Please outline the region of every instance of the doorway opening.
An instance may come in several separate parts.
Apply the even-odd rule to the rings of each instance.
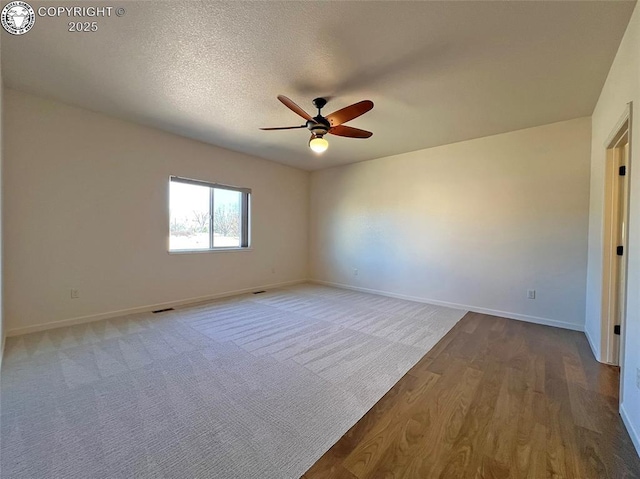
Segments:
[[[604,358],[607,363],[623,367],[624,348],[627,265],[628,252],[627,250],[629,195],[631,104],[629,104],[627,110],[612,133],[606,146],[604,222],[604,235],[602,311],[602,337]]]

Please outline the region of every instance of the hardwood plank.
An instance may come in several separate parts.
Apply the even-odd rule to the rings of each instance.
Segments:
[[[524,378],[525,382],[524,396],[517,425],[514,465],[516,469],[516,477],[527,478],[545,477],[546,469],[546,416],[543,409],[544,395],[539,389],[540,364],[539,357],[533,356],[530,360],[527,372]]]
[[[509,467],[496,461],[492,459],[487,457],[483,457],[482,460],[481,466],[479,467],[475,477],[478,479],[507,479],[512,477],[509,470]]]
[[[473,401],[455,442],[448,456],[441,461],[445,464],[440,477],[448,478],[473,477],[474,473],[480,468],[484,457],[477,452],[483,450],[488,432],[488,427],[493,416],[500,388],[506,372],[506,368],[503,364],[496,362],[487,363],[482,380],[478,387],[478,391]]]
[[[396,406],[403,397],[407,400],[417,394],[417,390],[425,387],[426,376],[419,378],[406,375],[377,403],[321,458],[317,461],[307,473],[315,477],[324,477],[320,473],[330,469],[334,463],[342,461],[358,445],[362,442],[365,435],[369,434],[374,427],[378,427],[392,407]],[[428,373],[432,375],[434,381],[438,376]]]
[[[596,409],[596,405],[588,404],[592,399],[588,391],[581,386],[569,383],[568,387],[570,403],[574,424],[596,432],[601,433],[602,431],[599,427],[598,415],[593,416],[590,412]]]
[[[468,413],[471,402],[475,395],[483,373],[475,368],[465,368],[461,374],[451,374],[441,378],[430,394],[434,398],[423,405],[425,414],[430,418],[430,427],[412,431],[415,439],[411,442],[402,442],[392,443],[376,466],[367,477],[380,477],[396,475],[402,477],[438,477],[446,464],[442,461],[433,459],[442,457],[449,454],[453,447]]]
[[[563,356],[563,361],[565,370],[565,374],[567,378],[567,382],[572,384],[581,386],[585,389],[587,386],[587,381],[584,368],[583,369],[582,363],[579,357],[578,358],[570,356]]]
[[[525,383],[517,370],[509,367],[500,388],[494,412],[489,429],[485,449],[485,454],[500,463],[508,464],[515,460],[515,448],[517,436],[517,427],[520,413],[523,405],[525,389]]]
[[[596,362],[582,333],[473,313],[469,313],[303,476],[307,479],[327,478],[348,479],[383,478],[475,478],[640,479],[640,460],[618,414],[617,401],[619,374],[616,368]]]
[[[439,379],[439,375],[432,373],[421,385],[419,389],[406,392],[392,407],[361,439],[359,443],[344,460],[343,463],[348,470],[358,477],[361,478],[372,469],[391,444],[404,438],[411,441],[411,434],[406,430],[411,428],[410,421],[419,422],[428,428],[430,419],[421,408],[428,396],[429,390],[435,386]]]
[[[461,329],[466,333],[473,334],[476,330],[478,326],[482,324],[483,320],[483,314],[471,312],[465,315],[464,321],[459,322],[461,325]]]
[[[340,464],[336,462],[330,463],[332,464],[326,463],[328,467],[324,468],[314,468],[303,475],[300,479],[312,479],[310,478],[319,479],[359,479],[347,470]]]

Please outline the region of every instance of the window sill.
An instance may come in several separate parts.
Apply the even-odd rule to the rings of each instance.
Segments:
[[[172,250],[168,251],[168,254],[173,255],[194,254],[211,253],[238,252],[251,251],[254,249],[251,247],[239,248],[221,248],[209,249],[187,250]]]

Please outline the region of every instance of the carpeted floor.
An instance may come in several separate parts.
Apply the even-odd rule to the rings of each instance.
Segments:
[[[291,478],[298,478],[360,418],[464,315],[464,311],[315,285],[306,284],[255,295],[244,295],[158,314],[144,313],[7,339],[1,379],[1,474],[3,478]]]

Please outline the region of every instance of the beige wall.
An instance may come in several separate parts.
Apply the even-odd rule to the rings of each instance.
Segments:
[[[6,305],[6,330],[15,333],[52,322],[201,297],[307,278],[308,244],[308,173],[288,167],[11,90],[5,90],[6,119],[4,181],[6,197],[4,239],[5,243]],[[252,251],[186,254],[168,254],[168,175],[174,175],[252,188]],[[70,288],[80,289],[80,299],[70,299]]]
[[[311,181],[311,272],[314,279],[533,321],[576,329],[583,329],[584,317],[589,185],[590,119],[582,118],[545,126],[314,172]],[[536,289],[536,300],[527,299],[527,289]]]
[[[3,125],[3,106],[2,101],[4,92],[2,76],[2,70],[0,65],[0,364],[2,360],[4,345],[5,334],[4,321],[4,313],[3,272],[3,237],[2,233],[3,199],[4,192],[2,187],[3,183],[2,173],[3,169],[3,145],[2,141]]]
[[[629,169],[630,195],[626,335],[624,365],[622,406],[621,413],[640,452],[640,390],[636,384],[636,375],[640,373],[640,287],[640,9],[637,5],[592,116],[591,191],[589,233],[589,256],[587,290],[586,330],[597,358],[604,361],[601,316],[602,272],[603,266],[603,224],[605,160],[606,141],[626,109],[627,103],[633,102],[633,121],[631,139],[631,165]]]

